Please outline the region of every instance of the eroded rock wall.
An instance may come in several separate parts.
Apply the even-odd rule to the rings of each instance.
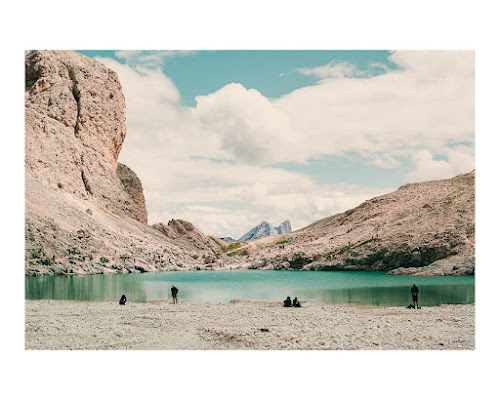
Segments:
[[[126,135],[125,101],[117,74],[99,62],[72,51],[31,51],[26,56],[25,119],[25,172],[52,188],[98,203],[118,215],[128,215],[143,223],[147,223],[147,214],[141,186],[136,184],[139,178],[130,180],[134,183],[134,188],[125,187],[117,173],[119,153]]]

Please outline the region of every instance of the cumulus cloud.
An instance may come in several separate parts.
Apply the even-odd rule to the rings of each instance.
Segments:
[[[197,105],[193,110],[193,115],[201,121],[203,125],[218,135],[225,150],[229,152],[231,158],[240,162],[266,164],[292,160],[297,161],[297,153],[291,156],[287,153],[293,152],[303,137],[298,137],[299,133],[293,127],[289,116],[275,107],[271,101],[255,89],[247,89],[240,84],[232,83],[211,94],[196,97]]]
[[[353,66],[336,62],[302,72],[325,78],[316,85],[298,89],[276,100],[267,99],[256,90],[249,90],[238,84],[231,84],[207,96],[197,96],[197,105],[193,112],[204,124],[218,135],[232,158],[251,163],[270,164],[282,162],[298,162],[327,155],[340,155],[350,152],[369,154],[377,153],[381,156],[373,159],[375,164],[398,157],[409,157],[417,150],[428,147],[441,154],[451,141],[474,141],[474,63],[473,52],[432,52],[393,52],[389,59],[400,67],[381,75],[362,78],[350,76],[359,74]]]
[[[196,97],[196,107],[181,106],[179,93],[172,80],[146,58],[149,68],[134,63],[148,54],[138,53],[119,54],[131,64],[123,64],[111,59],[99,59],[119,74],[127,103],[127,136],[119,159],[137,172],[144,186],[150,222],[165,221],[172,218],[185,218],[210,235],[239,237],[263,219],[276,224],[288,218],[296,230],[318,219],[344,211],[371,197],[385,193],[395,188],[368,188],[346,184],[320,185],[310,177],[272,166],[281,163],[302,163],[332,155],[358,157],[359,162],[383,168],[399,168],[402,160],[412,167],[403,174],[409,182],[445,178],[474,169],[474,52],[461,51],[401,52],[391,53],[389,60],[399,68],[391,70],[383,64],[370,66],[369,71],[357,71],[355,67],[346,63],[333,62],[301,72],[321,79],[316,85],[298,89],[277,99],[268,99],[255,89],[248,89],[238,83],[231,83],[208,95]],[[377,75],[370,73],[376,68],[384,73]]]
[[[412,158],[416,168],[404,176],[410,182],[418,182],[430,180],[449,178],[465,172],[469,172],[475,168],[475,162],[473,148],[465,146],[459,146],[447,151],[447,160],[436,160],[433,156],[432,152],[428,150],[421,150],[415,153]]]
[[[368,78],[345,78],[325,79],[318,85],[299,89],[277,100],[275,106],[291,117],[294,128],[308,133],[307,157],[314,157],[317,153],[340,154],[350,151],[385,154],[391,157],[412,155],[418,148],[430,148],[436,151],[444,151],[450,141],[474,141],[474,61],[472,52],[413,52],[394,52],[390,59],[402,68]]]
[[[223,158],[228,157],[220,143],[220,138],[202,124],[198,118],[194,117],[190,109],[179,104],[179,92],[170,78],[165,75],[159,69],[135,68],[108,58],[96,58],[118,73],[126,101],[127,111],[127,135],[120,158],[130,160],[140,168],[145,168],[145,179],[154,182],[158,179],[152,171],[157,167],[168,165],[175,160],[182,160],[192,157],[212,157]]]

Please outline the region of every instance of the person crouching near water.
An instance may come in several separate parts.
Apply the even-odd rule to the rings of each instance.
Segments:
[[[125,305],[125,304],[127,300],[125,295],[123,294],[120,299],[119,302],[120,305]]]
[[[175,305],[178,302],[177,297],[178,289],[173,285],[172,284],[171,290],[173,302]]]
[[[290,307],[292,306],[292,302],[290,297],[288,296],[284,302],[283,306],[286,307]]]
[[[293,301],[293,307],[301,307],[301,305],[296,296]]]

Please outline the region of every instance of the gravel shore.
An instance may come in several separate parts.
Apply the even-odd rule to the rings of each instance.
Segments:
[[[229,304],[191,303],[172,304],[161,300],[148,303],[133,303],[121,306],[116,303],[43,300],[26,300],[25,305],[25,349],[126,349],[159,350],[165,349],[204,350],[240,349],[279,350],[320,349],[342,350],[355,349],[470,350],[475,349],[475,305],[446,305],[415,310],[402,307],[383,307],[319,304],[314,304],[299,308],[283,308],[278,301],[233,301]]]

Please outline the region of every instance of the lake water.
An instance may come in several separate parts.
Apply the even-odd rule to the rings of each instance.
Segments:
[[[432,306],[442,304],[469,304],[475,301],[474,276],[451,276],[417,277],[390,275],[380,272],[289,271],[235,270],[237,271],[199,271],[73,276],[25,277],[25,299],[83,300],[81,301],[118,301],[123,293],[130,302],[145,302],[156,299],[164,299],[170,297],[170,288],[173,283],[179,290],[178,298],[188,302],[228,303],[231,299],[264,299],[283,300],[288,296],[310,303],[325,303],[394,306],[411,304],[410,287],[415,283],[419,288],[419,303],[423,306]]]

